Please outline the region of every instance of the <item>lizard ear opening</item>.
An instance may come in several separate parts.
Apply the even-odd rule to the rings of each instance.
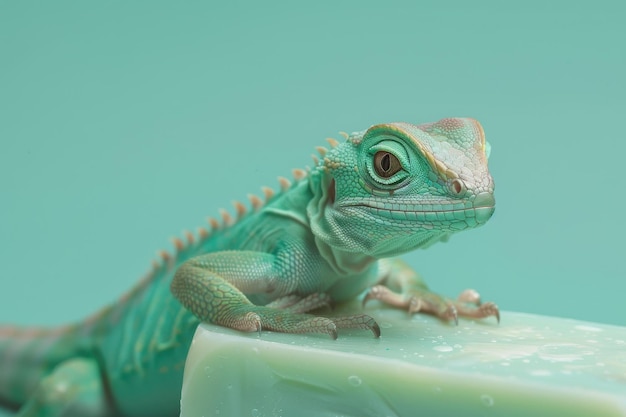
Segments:
[[[335,201],[336,189],[335,179],[333,178],[331,181],[327,190],[328,199],[327,200],[328,204],[334,204]]]

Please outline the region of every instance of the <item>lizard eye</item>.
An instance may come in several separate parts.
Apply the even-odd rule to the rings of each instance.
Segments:
[[[388,178],[400,171],[402,168],[401,164],[397,157],[391,153],[386,151],[377,151],[374,156],[374,168],[377,174],[383,178]]]
[[[380,140],[375,136],[376,144],[369,146],[365,145],[367,150],[361,155],[362,159],[364,179],[373,187],[378,190],[382,190],[386,191],[399,189],[405,185],[410,176],[411,159],[404,145],[398,141],[393,139]]]

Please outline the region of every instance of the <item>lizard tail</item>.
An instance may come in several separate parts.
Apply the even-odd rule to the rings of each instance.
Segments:
[[[73,356],[80,354],[80,344],[76,334],[80,327],[76,325],[50,329],[26,327],[0,326],[0,404],[14,408],[25,402],[38,386],[42,378],[61,362]]]

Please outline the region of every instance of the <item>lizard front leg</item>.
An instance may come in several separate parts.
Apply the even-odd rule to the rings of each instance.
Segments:
[[[380,261],[380,279],[379,284],[374,286],[368,291],[363,300],[363,304],[370,300],[375,299],[392,306],[405,309],[411,314],[421,312],[433,315],[445,320],[453,320],[457,323],[457,317],[482,318],[494,316],[499,323],[500,318],[498,306],[492,302],[482,303],[479,295],[476,291],[469,289],[462,292],[455,301],[441,296],[429,290],[427,286],[420,276],[404,262],[399,259],[386,259]]]
[[[275,294],[277,298],[289,296],[294,289],[291,284],[297,282],[298,277],[293,275],[293,262],[282,262],[281,258],[273,254],[253,251],[225,251],[202,255],[185,262],[177,271],[171,285],[171,291],[178,300],[201,320],[243,331],[260,331],[264,329],[287,333],[322,333],[337,338],[337,328],[355,328],[370,329],[377,337],[380,332],[376,323],[370,316],[362,315],[331,319],[307,314],[298,313],[309,308],[309,297],[304,297],[302,302],[290,302],[264,306],[258,306],[251,303],[245,294]],[[322,302],[326,301],[324,297],[319,297]]]

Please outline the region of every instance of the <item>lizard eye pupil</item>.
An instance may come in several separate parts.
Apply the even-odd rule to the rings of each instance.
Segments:
[[[382,169],[386,172],[389,171],[391,165],[390,160],[389,154],[385,154],[382,158],[381,161],[381,165]]]
[[[402,167],[397,157],[389,152],[383,151],[378,151],[374,156],[374,166],[376,173],[380,176],[387,179],[402,169]]]

